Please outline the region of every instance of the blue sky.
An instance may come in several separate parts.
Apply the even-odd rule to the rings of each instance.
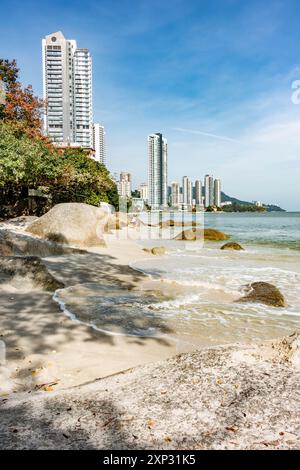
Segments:
[[[79,46],[89,48],[93,56],[94,120],[103,123],[107,130],[108,166],[111,171],[129,170],[133,173],[135,185],[147,179],[147,134],[162,131],[169,141],[169,180],[180,180],[184,174],[196,179],[210,173],[222,178],[224,191],[239,198],[277,203],[290,210],[300,210],[300,105],[292,104],[292,82],[300,78],[300,2],[295,0],[271,0],[246,2],[242,0],[124,0],[20,2],[14,0],[1,5],[0,43],[0,57],[17,59],[24,84],[32,83],[36,94],[42,94],[41,38],[60,29],[68,39],[76,39]]]

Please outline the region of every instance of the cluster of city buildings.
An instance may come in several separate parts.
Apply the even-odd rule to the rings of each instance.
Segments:
[[[160,133],[157,133],[148,135],[148,183],[140,183],[138,190],[140,197],[151,209],[157,210],[169,207],[179,210],[189,210],[193,208],[198,208],[199,210],[210,207],[221,207],[221,179],[216,179],[211,175],[206,175],[203,182],[198,179],[193,183],[187,176],[183,176],[181,185],[175,181],[168,185],[168,146],[167,139]],[[132,194],[131,181],[131,175],[127,172],[121,172],[118,184],[118,190],[121,197],[128,197]]]
[[[106,164],[106,133],[103,125],[93,122],[92,59],[89,50],[85,48],[78,48],[75,40],[66,39],[61,31],[47,35],[42,41],[43,57],[43,76],[44,98],[47,103],[47,111],[44,117],[44,130],[57,146],[66,147],[80,147],[86,149],[89,156],[102,164]],[[187,176],[183,177],[181,185],[177,182],[168,183],[168,143],[161,133],[153,133],[148,136],[148,182],[139,185],[139,200],[153,209],[164,209],[171,206],[175,209],[183,209],[217,207],[221,207],[221,181],[210,175],[205,176],[204,181],[196,180],[194,186]],[[126,171],[122,171],[119,176],[114,176],[120,197],[132,198],[132,175]]]
[[[92,67],[92,60],[89,50],[85,48],[78,48],[75,40],[66,39],[61,31],[46,36],[42,41],[43,61],[43,82],[44,98],[47,104],[47,111],[44,117],[44,132],[60,147],[81,147],[87,149],[90,156],[99,162],[105,164],[106,160],[105,129],[102,125],[93,121]]]

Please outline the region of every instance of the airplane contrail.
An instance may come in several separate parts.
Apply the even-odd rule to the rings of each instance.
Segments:
[[[198,135],[202,135],[208,137],[214,138],[220,140],[236,143],[242,144],[242,142],[232,138],[209,133],[197,130],[186,129],[182,128],[174,128],[173,130],[185,133],[195,134]]]

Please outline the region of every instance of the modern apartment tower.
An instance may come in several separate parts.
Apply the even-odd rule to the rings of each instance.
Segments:
[[[202,183],[200,180],[196,180],[195,183],[195,202],[196,206],[201,206],[203,205],[202,190]]]
[[[148,203],[152,209],[165,209],[168,205],[168,153],[167,140],[163,137],[161,133],[156,133],[148,136]]]
[[[184,204],[185,208],[189,208],[192,206],[193,200],[193,188],[192,183],[187,176],[184,176],[182,182],[183,206]]]
[[[213,206],[214,204],[214,180],[213,176],[209,175],[206,175],[205,178],[205,207]]]
[[[127,172],[124,171],[120,173],[120,179],[117,185],[118,188],[118,192],[121,197],[125,197],[130,198],[131,196],[131,174]]]
[[[106,135],[105,128],[99,124],[94,124],[93,127],[93,147],[95,151],[95,160],[103,164],[106,164]]]
[[[214,205],[218,207],[221,207],[221,180],[219,179],[215,179],[214,182]]]
[[[68,40],[64,37],[63,33],[59,31],[46,36],[42,41],[43,57],[43,82],[44,98],[47,102],[48,106],[44,121],[44,131],[48,135],[59,145],[76,145],[88,148],[93,148],[93,129],[92,90],[92,65],[91,56],[88,49],[77,48],[76,40]]]
[[[171,184],[171,206],[174,208],[178,208],[180,204],[180,187],[178,183],[178,182],[173,181]]]

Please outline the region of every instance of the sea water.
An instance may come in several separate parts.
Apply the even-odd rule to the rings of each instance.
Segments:
[[[300,328],[300,213],[269,213],[205,213],[204,220],[205,227],[215,228],[229,234],[232,240],[244,245],[245,251],[223,251],[219,249],[224,242],[187,242],[177,241],[169,244],[164,240],[159,240],[159,244],[164,244],[170,250],[166,256],[152,257],[132,263],[132,267],[146,274],[151,280],[146,291],[129,291],[92,284],[79,286],[64,290],[60,299],[81,320],[111,334],[122,334],[136,336],[148,336],[167,337],[177,342],[179,351],[194,347],[221,344],[232,342],[249,342],[276,337],[291,333]],[[239,303],[246,285],[257,281],[270,282],[280,289],[287,301],[287,308],[276,308],[257,303]],[[138,242],[143,246],[155,245],[155,240]],[[80,307],[73,299],[82,298]]]

